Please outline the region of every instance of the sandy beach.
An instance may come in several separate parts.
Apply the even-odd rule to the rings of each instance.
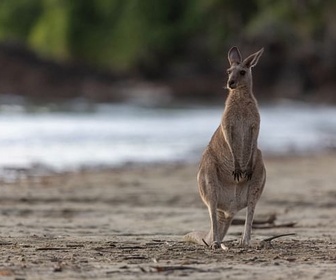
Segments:
[[[296,157],[282,157],[266,158],[267,178],[266,187],[256,211],[256,219],[262,221],[271,216],[276,218],[274,222],[260,224],[253,232],[251,248],[240,248],[237,244],[243,229],[243,225],[232,225],[224,242],[229,247],[228,251],[219,250],[213,251],[206,247],[183,242],[182,236],[191,230],[209,230],[208,213],[199,196],[196,183],[197,164],[174,164],[130,165],[120,168],[109,168],[25,178],[12,183],[2,182],[0,196],[1,224],[0,279],[197,279],[336,279],[336,187],[336,154],[330,154]],[[264,240],[280,234],[296,234],[277,238],[271,241]],[[238,218],[245,218],[242,211]]]

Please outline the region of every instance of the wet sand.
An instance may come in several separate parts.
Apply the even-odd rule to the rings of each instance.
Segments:
[[[232,225],[225,239],[228,251],[219,250],[213,251],[207,247],[183,242],[182,235],[193,230],[209,230],[209,219],[207,210],[199,198],[196,182],[197,164],[163,164],[140,166],[126,166],[122,168],[91,170],[74,173],[55,174],[42,177],[25,179],[12,183],[2,183],[0,195],[1,225],[0,277],[8,279],[188,279],[336,279],[336,171],[336,154],[298,157],[267,158],[265,162],[268,175],[265,189],[256,211],[256,218],[260,219],[271,214],[276,214],[275,223],[266,225],[253,231],[251,248],[239,248],[238,241],[243,229],[243,225]],[[280,234],[295,233],[265,243],[261,240]]]

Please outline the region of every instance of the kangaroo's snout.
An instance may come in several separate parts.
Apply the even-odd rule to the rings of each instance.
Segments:
[[[233,80],[229,80],[228,82],[228,86],[231,90],[232,89],[236,88],[236,82]]]

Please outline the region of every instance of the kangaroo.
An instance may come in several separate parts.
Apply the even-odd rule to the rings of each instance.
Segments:
[[[227,71],[228,75],[227,87],[229,91],[220,125],[213,135],[201,158],[197,178],[200,196],[208,208],[211,226],[209,233],[198,231],[187,234],[184,239],[190,242],[209,245],[212,249],[222,248],[227,249],[222,242],[236,213],[247,206],[247,211],[243,236],[240,242],[240,246],[249,246],[251,235],[253,218],[256,205],[262,193],[266,179],[266,173],[261,152],[258,148],[257,143],[260,125],[260,117],[257,102],[252,91],[252,74],[251,70],[257,63],[263,52],[263,48],[257,52],[249,56],[243,61],[238,47],[232,47],[228,53],[230,67]]]

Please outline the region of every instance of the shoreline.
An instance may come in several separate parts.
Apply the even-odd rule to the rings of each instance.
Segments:
[[[15,177],[19,181],[25,178],[32,178],[67,175],[71,174],[90,173],[109,171],[113,172],[115,171],[128,170],[147,169],[160,167],[165,168],[183,166],[196,166],[198,169],[199,160],[195,161],[195,160],[174,160],[172,161],[162,161],[140,162],[128,162],[117,164],[101,164],[83,165],[75,167],[56,168],[47,164],[39,163],[31,164],[30,166],[8,165],[0,166],[0,179],[3,182],[10,181],[15,183]],[[332,149],[325,149],[322,151],[314,151],[302,153],[294,152],[293,154],[287,153],[277,154],[279,153],[264,153],[263,155],[264,161],[278,161],[282,160],[309,159],[313,160],[316,158],[320,158],[332,156],[336,156],[336,150]],[[6,178],[6,172],[8,176]],[[201,152],[200,157],[201,159]]]

